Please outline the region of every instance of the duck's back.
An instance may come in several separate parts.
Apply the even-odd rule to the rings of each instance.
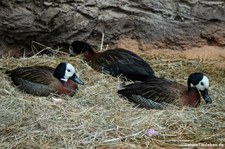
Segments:
[[[30,94],[38,95],[42,96],[46,96],[55,91],[55,90],[54,86],[60,83],[57,79],[53,77],[54,68],[49,67],[45,66],[37,66],[33,67],[25,67],[17,68],[13,70],[8,72],[8,73],[15,85],[16,85],[22,90]]]
[[[154,73],[153,69],[149,66],[149,64],[140,57],[134,53],[130,51],[123,49],[111,49],[113,50],[109,50],[99,53],[96,54],[96,57],[94,57],[92,62],[91,63],[92,67],[93,67],[99,71],[103,71],[108,73],[114,76],[118,76],[123,75],[129,79],[142,81],[146,80],[152,77],[154,77]]]

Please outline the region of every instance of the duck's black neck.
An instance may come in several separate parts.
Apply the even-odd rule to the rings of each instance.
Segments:
[[[198,93],[198,89],[194,87],[191,86],[191,83],[189,83],[188,86],[188,92],[197,91]]]
[[[190,91],[194,88],[192,87],[191,86],[191,77],[189,77],[187,81],[188,91]]]
[[[86,52],[87,53],[95,53],[91,45],[86,42],[82,41],[74,41],[71,45],[72,48],[74,53],[77,54],[81,54]]]
[[[188,84],[188,90],[189,92],[192,88],[190,84]]]
[[[82,53],[87,53],[85,52],[92,54],[96,53],[91,46],[87,44],[88,45],[84,45],[84,47],[82,49]]]
[[[84,53],[95,54],[96,52],[90,47],[86,48],[86,46],[83,52]]]

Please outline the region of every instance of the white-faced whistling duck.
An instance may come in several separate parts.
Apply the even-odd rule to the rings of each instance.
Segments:
[[[189,77],[187,81],[187,87],[183,85],[177,83],[166,79],[160,78],[155,77],[145,82],[136,82],[122,87],[122,88],[118,89],[118,93],[124,96],[129,100],[136,103],[137,104],[141,107],[144,107],[148,109],[165,109],[169,104],[182,107],[183,106],[196,107],[200,104],[200,100],[201,98],[199,92],[200,92],[202,96],[206,103],[207,104],[213,103],[208,93],[209,81],[207,77],[201,73],[192,73]]]
[[[78,84],[84,84],[82,80],[80,80],[77,76],[74,68],[71,64],[62,62],[55,69],[51,67],[45,66],[20,67],[10,71],[5,72],[11,77],[11,78],[14,84],[20,89],[26,92],[27,93],[40,96],[47,96],[51,93],[63,94],[74,95],[78,87],[77,83]]]
[[[81,41],[75,41],[71,44],[70,49],[70,54],[74,56],[79,54],[83,54],[85,61],[95,70],[99,72],[104,72],[116,77],[121,75],[126,77],[128,80],[139,81],[145,81],[153,77],[155,77],[153,69],[149,66],[149,64],[136,54],[128,50],[118,48],[107,50],[103,52],[95,52],[92,47],[88,43]]]

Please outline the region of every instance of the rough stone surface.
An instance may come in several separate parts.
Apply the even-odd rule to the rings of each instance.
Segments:
[[[103,32],[105,36],[104,43],[114,43],[122,38],[128,38],[133,40],[137,40],[139,44],[152,44],[163,47],[178,49],[185,49],[192,46],[212,45],[225,46],[225,1],[221,0],[160,0],[156,1],[144,0],[122,0],[118,1],[110,0],[45,0],[14,0],[16,1],[0,0],[0,37],[1,43],[26,45],[30,46],[32,40],[51,46],[60,43],[70,43],[74,40],[84,40],[89,42],[94,45],[100,44]]]

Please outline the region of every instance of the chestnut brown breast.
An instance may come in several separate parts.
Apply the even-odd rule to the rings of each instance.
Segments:
[[[183,101],[182,105],[184,106],[195,107],[199,106],[201,100],[200,100],[201,98],[199,93],[198,90],[193,88],[194,89],[189,90],[191,91],[186,91],[183,95],[182,99]]]
[[[57,93],[60,94],[69,94],[67,95],[73,96],[76,92],[78,88],[78,85],[74,82],[71,80],[66,81],[68,82],[63,83],[63,85],[58,85]]]

